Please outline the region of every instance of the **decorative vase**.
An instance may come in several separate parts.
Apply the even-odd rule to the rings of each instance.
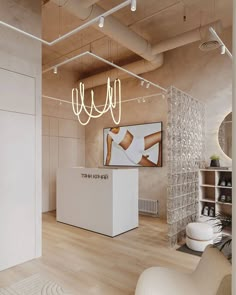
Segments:
[[[219,159],[214,159],[216,160],[211,160],[210,166],[213,167],[220,167],[220,164]]]

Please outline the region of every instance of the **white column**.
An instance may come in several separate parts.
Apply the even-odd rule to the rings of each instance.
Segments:
[[[1,28],[0,33],[0,135],[0,271],[14,266],[41,256],[41,225],[42,221],[41,210],[41,177],[41,109],[42,85],[41,87],[42,65],[41,44],[27,37],[6,28]],[[25,1],[25,6],[18,1],[1,0],[1,15],[7,23],[17,27],[21,27],[37,36],[41,36],[41,1]]]

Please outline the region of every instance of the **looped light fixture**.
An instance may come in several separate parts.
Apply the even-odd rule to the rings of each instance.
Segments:
[[[91,95],[91,106],[86,106],[84,101],[85,97],[84,93],[85,89],[84,85],[81,81],[79,85],[79,91],[77,87],[72,89],[72,108],[74,113],[77,117],[79,122],[83,125],[87,125],[91,118],[98,118],[110,110],[113,121],[115,124],[119,124],[121,119],[121,83],[120,79],[116,79],[112,88],[109,76],[107,82],[107,90],[105,102],[102,110],[99,110],[95,104],[94,99],[94,91],[92,90],[90,91]],[[118,103],[118,120],[115,119],[113,111],[116,107]],[[87,120],[83,122],[81,119],[82,111],[88,116]],[[118,95],[118,101],[116,100]],[[78,99],[80,95],[80,100]]]

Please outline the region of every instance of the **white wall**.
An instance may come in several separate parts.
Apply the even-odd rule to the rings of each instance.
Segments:
[[[1,143],[0,148],[0,235],[1,239],[0,246],[0,270],[25,262],[41,255],[41,44],[8,29],[1,27],[0,32],[0,136]],[[41,34],[41,1],[25,1],[19,4],[11,0],[2,0],[1,5],[1,20],[5,21],[12,25],[30,32],[38,36]]]
[[[77,121],[72,120],[68,119],[57,118],[48,116],[43,116],[43,178],[43,198],[42,211],[45,212],[51,211],[56,209],[56,178],[57,168],[62,167],[68,167],[83,166],[85,165],[84,156],[85,151],[84,146],[84,132]]]
[[[81,166],[85,166],[85,128],[80,124],[72,111],[71,103],[64,103],[60,104],[59,102],[43,97],[43,127],[42,131],[43,163],[43,187],[42,210],[44,212],[52,211],[56,209],[56,180],[57,168]],[[56,97],[65,100],[65,99],[69,100],[68,94],[72,93],[70,88],[74,87],[74,75],[70,72],[63,72],[61,71],[56,75],[52,73],[48,73],[43,76],[43,95]]]

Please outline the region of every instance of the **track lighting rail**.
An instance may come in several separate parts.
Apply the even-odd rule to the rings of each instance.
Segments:
[[[105,17],[106,17],[112,14],[129,5],[131,5],[131,11],[133,11],[134,7],[136,7],[136,0],[133,4],[133,0],[127,0],[122,3],[118,5],[98,16],[85,23],[71,31],[56,39],[50,42],[42,39],[36,36],[22,30],[9,24],[2,21],[0,21],[0,25],[8,28],[24,35],[40,42],[48,46],[52,46],[82,30],[98,22],[98,26],[102,28],[104,24]],[[103,24],[101,27],[101,19],[103,19]],[[134,5],[135,2],[135,6]]]
[[[89,55],[99,60],[128,74],[129,75],[134,77],[140,80],[142,84],[146,83],[146,88],[148,88],[151,86],[158,88],[165,92],[168,90],[162,87],[158,84],[152,82],[130,71],[111,62],[99,56],[94,53],[87,51],[86,51],[82,53],[64,61],[49,68],[44,70],[43,73],[45,73],[68,63],[75,60],[80,58],[86,55]]]
[[[217,40],[220,43],[221,47],[221,54],[225,54],[226,53],[232,60],[233,58],[231,53],[221,39],[216,32],[211,26],[209,29],[209,30],[211,33]]]

